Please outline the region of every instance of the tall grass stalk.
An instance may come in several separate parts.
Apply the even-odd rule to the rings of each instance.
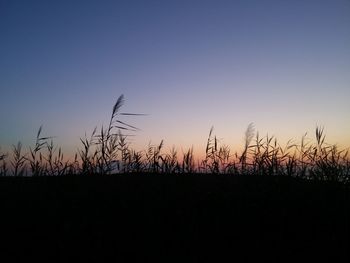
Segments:
[[[41,151],[47,144],[47,140],[51,139],[51,137],[41,137],[42,127],[41,125],[37,133],[36,140],[35,144],[33,148],[29,147],[29,156],[27,159],[30,165],[31,171],[32,176],[39,176],[46,175],[45,171],[46,171],[44,164],[43,156],[41,152]]]
[[[17,145],[13,145],[12,151],[13,153],[13,159],[11,162],[11,163],[13,170],[13,175],[16,176],[22,176],[25,174],[26,162],[25,164],[26,158],[24,154],[22,154],[22,146],[21,142],[18,142]]]

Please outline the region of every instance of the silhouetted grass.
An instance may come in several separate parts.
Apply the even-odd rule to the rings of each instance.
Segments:
[[[288,142],[285,146],[280,145],[275,137],[266,136],[261,138],[251,122],[244,135],[244,147],[242,153],[232,153],[228,145],[220,145],[213,128],[210,129],[206,147],[204,160],[196,160],[193,154],[193,148],[189,149],[179,158],[175,148],[168,153],[163,152],[163,140],[157,145],[149,145],[147,150],[135,152],[128,141],[128,136],[139,129],[119,119],[120,116],[130,116],[143,114],[120,113],[120,110],[124,103],[124,98],[122,94],[113,107],[108,126],[94,129],[90,137],[86,137],[80,139],[82,146],[78,151],[73,160],[68,161],[64,159],[62,151],[54,145],[53,138],[41,136],[42,126],[38,131],[34,146],[29,148],[29,152],[24,153],[20,142],[13,146],[12,154],[4,153],[0,154],[1,167],[0,176],[48,176],[126,174],[135,172],[144,173],[179,174],[191,174],[195,173],[206,174],[255,175],[286,176],[299,177],[305,179],[336,181],[346,183],[350,180],[350,165],[347,151],[338,149],[336,145],[326,144],[324,130],[320,127],[316,127],[314,144],[304,134],[302,138],[300,144]]]
[[[134,151],[127,137],[138,128],[119,120],[119,116],[140,114],[119,113],[125,99],[121,96],[114,105],[108,126],[94,129],[91,135],[80,139],[81,147],[72,160],[65,160],[61,149],[54,144],[54,138],[42,136],[42,127],[38,131],[34,146],[24,153],[22,143],[12,146],[12,153],[0,153],[0,215],[1,236],[4,243],[0,257],[8,253],[14,262],[42,259],[48,262],[65,262],[69,260],[96,262],[112,261],[117,262],[152,262],[156,261],[167,262],[212,262],[237,261],[243,257],[243,261],[256,260],[267,262],[295,262],[301,259],[312,262],[323,260],[330,262],[348,262],[350,239],[350,193],[348,185],[350,177],[350,166],[348,152],[326,143],[324,131],[320,126],[315,129],[315,143],[303,135],[300,144],[290,141],[284,146],[280,145],[275,137],[267,136],[262,138],[251,123],[244,134],[244,146],[241,153],[232,152],[229,146],[220,143],[211,127],[207,141],[204,160],[196,160],[191,147],[180,155],[174,147],[168,152],[163,151],[163,140],[157,145],[149,145],[145,151]]]

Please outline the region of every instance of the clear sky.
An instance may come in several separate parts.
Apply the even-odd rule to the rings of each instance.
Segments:
[[[350,147],[350,0],[297,0],[285,1],[235,0],[133,1],[71,1],[0,0],[0,145],[4,148],[20,140],[26,145],[32,144],[39,126],[43,123],[43,135],[56,136],[56,142],[67,151],[74,151],[79,144],[79,138],[92,131],[94,127],[107,122],[114,104],[120,94],[124,94],[127,101],[122,111],[149,114],[148,116],[124,119],[141,129],[133,139],[134,147],[145,148],[149,141],[157,143],[164,138],[166,149],[176,145],[179,149],[193,146],[198,151],[205,147],[206,139],[211,126],[215,126],[215,132],[223,142],[235,148],[242,144],[243,133],[249,123],[253,122],[262,135],[268,133],[276,136],[282,141],[292,138],[298,139],[306,132],[313,136],[316,125],[324,125],[329,142]]]

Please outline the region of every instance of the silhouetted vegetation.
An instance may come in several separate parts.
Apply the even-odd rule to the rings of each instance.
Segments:
[[[191,147],[180,156],[174,147],[170,152],[163,152],[163,140],[157,145],[151,145],[144,151],[134,151],[128,141],[128,134],[138,129],[120,120],[118,116],[135,114],[119,113],[124,100],[122,95],[114,105],[108,128],[94,129],[91,135],[80,139],[82,146],[72,161],[65,160],[62,151],[54,145],[53,138],[42,136],[42,127],[38,131],[34,145],[25,153],[20,142],[12,147],[12,153],[0,153],[0,212],[1,239],[6,243],[2,247],[2,256],[7,255],[15,262],[43,259],[47,262],[65,262],[69,260],[96,262],[129,262],[133,261],[146,262],[202,262],[209,261],[213,262],[258,260],[265,262],[295,262],[301,260],[310,261],[349,262],[350,222],[349,160],[346,152],[326,143],[323,129],[317,126],[314,143],[303,136],[300,144],[289,142],[283,148],[274,137],[261,137],[255,130],[253,124],[249,124],[244,136],[245,141],[242,153],[232,153],[228,145],[221,145],[211,127],[207,141],[204,160],[196,161]]]
[[[12,153],[0,154],[1,167],[0,176],[45,176],[126,174],[131,173],[194,174],[192,173],[207,174],[256,175],[289,176],[317,180],[336,181],[345,183],[349,182],[350,174],[350,165],[347,150],[339,150],[336,145],[327,144],[325,140],[324,128],[316,127],[315,138],[314,142],[308,139],[306,133],[302,138],[300,144],[290,141],[283,146],[278,143],[277,138],[269,136],[262,137],[255,130],[253,124],[249,124],[245,134],[245,141],[242,153],[232,152],[228,145],[221,145],[213,132],[213,126],[210,130],[206,146],[204,160],[195,160],[192,147],[180,156],[174,148],[168,153],[163,151],[163,140],[157,145],[149,145],[148,149],[141,151],[134,151],[128,141],[128,133],[137,131],[137,128],[120,120],[119,116],[130,116],[143,114],[120,113],[120,110],[124,102],[123,94],[118,99],[113,108],[109,123],[107,128],[94,129],[90,137],[86,137],[80,139],[82,147],[71,161],[65,160],[62,151],[54,145],[53,138],[41,136],[42,126],[38,131],[34,146],[29,148],[29,152],[25,153],[20,142],[12,147]]]

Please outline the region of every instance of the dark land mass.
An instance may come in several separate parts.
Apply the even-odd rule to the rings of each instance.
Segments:
[[[0,220],[2,246],[0,257],[6,257],[12,261],[44,260],[48,262],[66,262],[71,259],[77,262],[123,262],[135,260],[139,262],[207,262],[243,262],[254,258],[262,262],[293,262],[303,260],[338,262],[349,262],[350,234],[350,188],[339,183],[308,181],[288,177],[203,175],[160,175],[134,174],[132,175],[44,177],[6,177],[0,178]]]

